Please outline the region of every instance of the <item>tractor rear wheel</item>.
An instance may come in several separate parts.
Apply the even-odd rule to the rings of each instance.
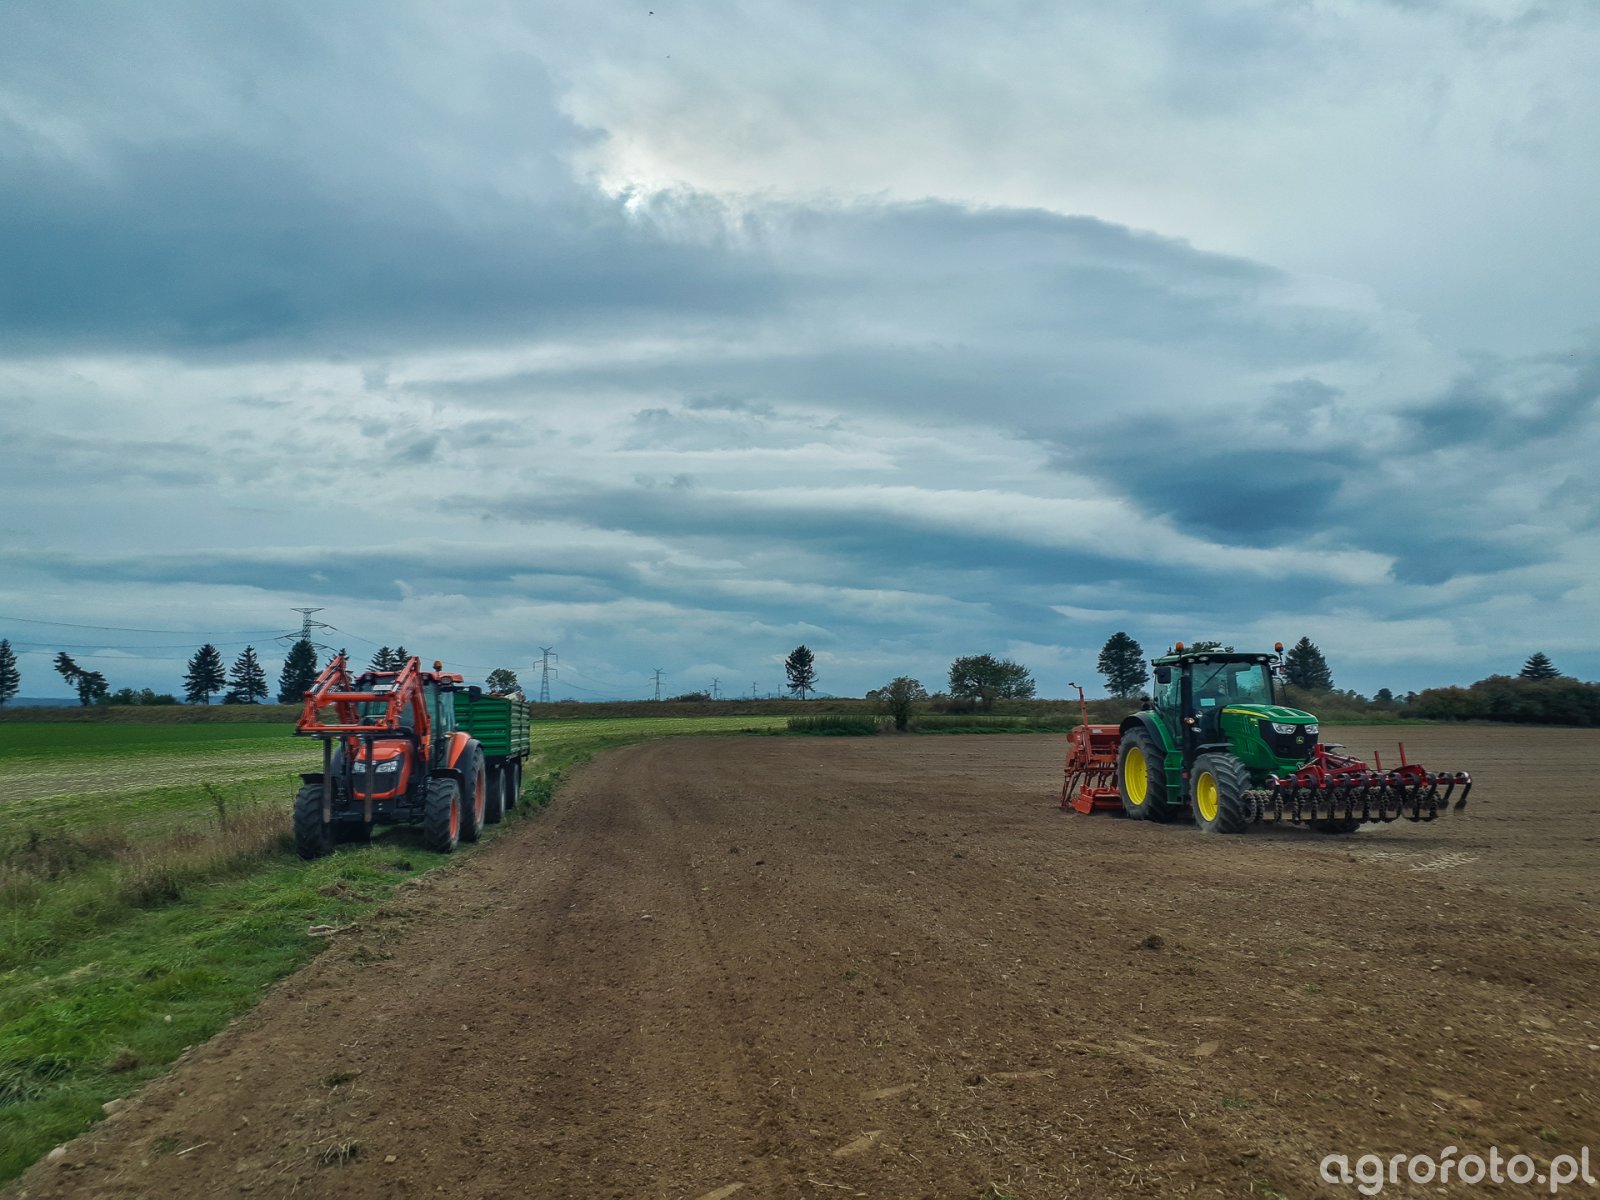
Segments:
[[[1123,810],[1128,817],[1141,820],[1169,821],[1172,817],[1171,809],[1166,803],[1164,756],[1146,730],[1135,726],[1124,734],[1119,748],[1117,779]]]
[[[468,746],[462,757],[462,768],[465,784],[460,835],[460,840],[468,842],[478,842],[484,826],[487,806],[487,775],[483,753],[478,744],[474,742]]]
[[[509,783],[510,770],[508,765],[497,765],[488,770],[487,791],[484,820],[486,824],[498,824],[504,816],[506,791]]]
[[[438,853],[447,854],[453,851],[459,840],[462,822],[461,786],[452,778],[438,777],[428,781],[424,803],[423,826],[423,842],[426,849]]]
[[[1190,789],[1190,802],[1196,824],[1206,832],[1236,834],[1246,832],[1251,822],[1252,806],[1246,795],[1250,787],[1250,776],[1243,763],[1228,753],[1207,753],[1198,756],[1191,772]]]
[[[332,854],[335,842],[333,827],[323,820],[322,807],[323,784],[305,784],[296,794],[293,815],[293,828],[297,852],[303,859],[312,860]]]

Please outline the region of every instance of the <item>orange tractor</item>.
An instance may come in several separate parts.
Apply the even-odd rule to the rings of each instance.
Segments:
[[[1137,819],[1164,822],[1189,818],[1207,832],[1241,833],[1257,822],[1290,822],[1332,833],[1348,833],[1367,823],[1432,820],[1466,804],[1473,782],[1466,772],[1430,772],[1406,759],[1403,743],[1399,748],[1399,765],[1385,769],[1377,755],[1371,765],[1321,741],[1317,716],[1279,703],[1277,688],[1283,665],[1281,643],[1273,653],[1235,651],[1210,644],[1187,649],[1180,643],[1170,653],[1152,660],[1155,697],[1118,724],[1091,725],[1079,690],[1084,722],[1070,730],[1061,805],[1079,812],[1112,811]]]
[[[301,857],[312,860],[329,854],[338,842],[367,842],[376,823],[420,823],[426,849],[448,854],[461,841],[478,841],[485,823],[488,794],[485,755],[479,742],[457,725],[453,696],[463,690],[475,701],[481,694],[479,687],[463,688],[463,676],[443,672],[441,662],[425,673],[414,656],[397,671],[369,671],[352,679],[343,654],[332,659],[307,695],[295,735],[319,738],[323,744],[323,770],[305,774],[295,800],[293,823],[296,846]]]

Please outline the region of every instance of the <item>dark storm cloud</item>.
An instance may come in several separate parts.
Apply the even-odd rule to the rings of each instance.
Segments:
[[[75,88],[64,88],[33,55],[73,57],[84,51],[42,14],[7,14],[10,43],[0,61],[38,89],[28,110],[0,111],[0,346],[35,353],[57,347],[264,354],[405,346],[422,334],[435,343],[480,342],[667,313],[727,316],[771,307],[773,285],[732,255],[672,243],[629,220],[620,205],[576,184],[562,156],[584,136],[558,115],[541,67],[530,60],[489,64],[515,81],[483,117],[499,137],[459,124],[445,106],[419,110],[400,63],[379,67],[363,45],[328,34],[358,32],[364,19],[388,19],[387,10],[346,8],[322,21],[293,6],[239,13],[236,24],[199,9],[100,9],[84,39],[159,44],[199,30],[213,38],[199,62],[174,49],[165,71],[196,70],[194,79],[127,79],[102,63]],[[257,83],[289,68],[273,54],[302,51],[311,58],[293,69],[320,76],[304,90],[257,91]],[[474,170],[440,179],[435,139]],[[119,106],[156,108],[164,121],[144,125],[119,120]],[[210,107],[239,108],[240,127],[218,126]],[[350,105],[372,105],[367,128],[353,125]]]

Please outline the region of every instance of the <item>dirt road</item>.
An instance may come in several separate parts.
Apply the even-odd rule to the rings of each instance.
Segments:
[[[1232,839],[1055,809],[1062,744],[1058,737],[736,738],[658,742],[611,753],[580,770],[546,813],[462,864],[413,888],[107,1122],[15,1185],[25,1196],[908,1197],[1305,1196],[1313,1190],[1325,1154],[1524,1151],[1540,1158],[1600,1143],[1600,882],[1595,871],[1597,735],[1497,730],[1408,732],[1408,751],[1432,765],[1473,768],[1482,781],[1467,817],[1336,838],[1293,830]],[[1511,1184],[1472,1195],[1534,1195]],[[1403,1184],[1384,1195],[1439,1194]],[[1345,738],[1364,751],[1378,730]]]

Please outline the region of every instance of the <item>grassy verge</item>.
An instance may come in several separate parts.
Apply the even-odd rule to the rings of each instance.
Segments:
[[[254,1004],[268,985],[302,965],[326,943],[307,931],[317,925],[342,926],[372,914],[406,879],[471,857],[471,847],[445,858],[422,850],[417,832],[403,827],[309,865],[294,856],[289,829],[290,802],[297,777],[276,765],[256,778],[211,782],[214,765],[287,743],[311,763],[316,749],[275,729],[230,742],[229,730],[208,726],[72,726],[41,738],[14,724],[0,743],[0,766],[7,780],[32,778],[39,794],[33,799],[0,798],[0,1182],[13,1178],[49,1149],[100,1120],[103,1102],[127,1094]],[[533,729],[536,755],[525,776],[523,802],[491,838],[548,801],[562,774],[601,750],[661,736],[781,729],[781,716],[538,722]],[[153,787],[111,787],[118,777],[180,768],[193,763],[193,780]],[[64,782],[58,788],[38,775],[52,771]],[[69,793],[74,780],[95,790]]]

